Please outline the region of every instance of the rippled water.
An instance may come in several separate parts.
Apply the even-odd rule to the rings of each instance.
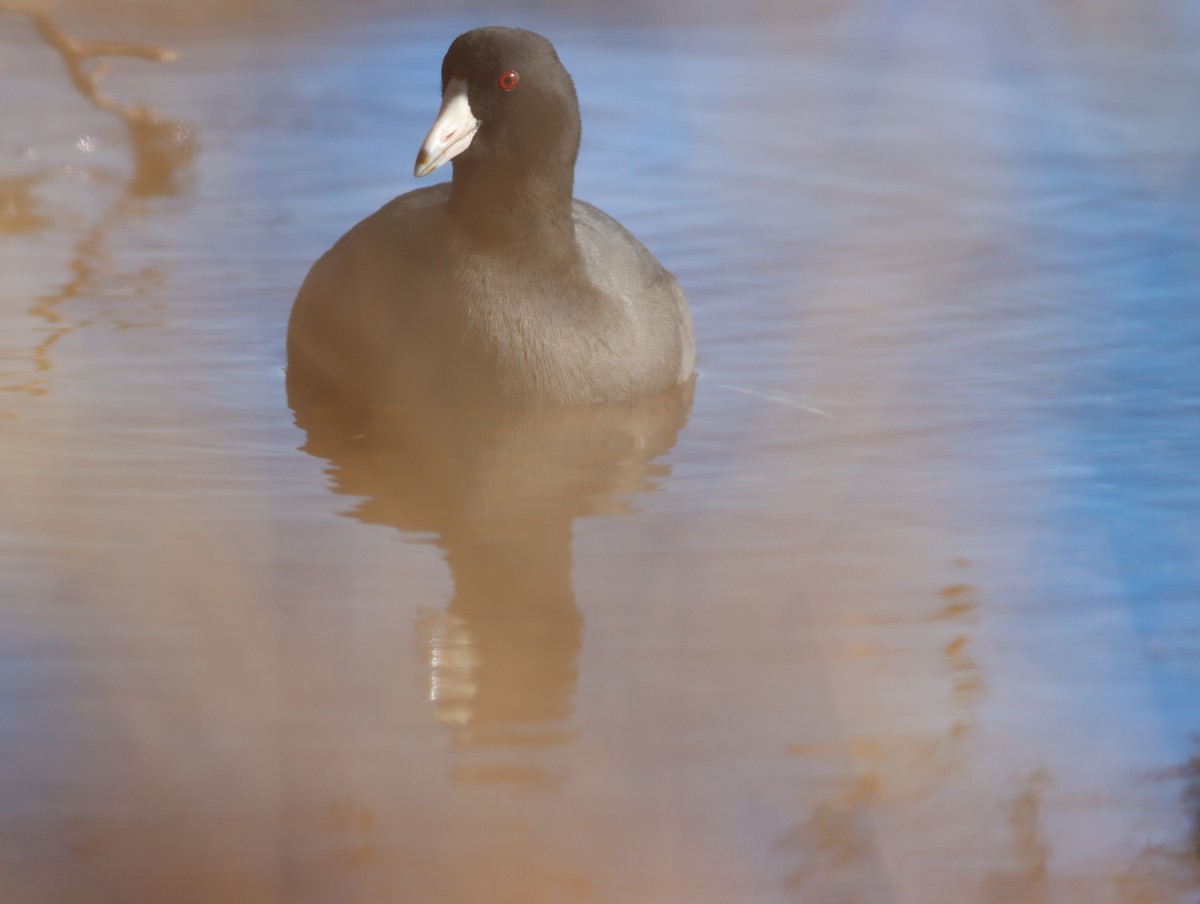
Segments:
[[[412,185],[411,162],[437,105],[437,67],[448,40],[480,18],[309,3],[310,20],[269,5],[206,20],[60,17],[67,30],[150,41],[184,52],[172,65],[120,61],[103,85],[115,98],[152,104],[187,128],[196,152],[173,183],[138,187],[123,126],[74,95],[58,60],[18,18],[0,17],[0,856],[0,897],[15,901],[431,902],[1187,902],[1200,900],[1200,482],[1200,57],[1200,17],[1186,5],[863,3],[796,14],[655,8],[637,24],[585,13],[510,17],[550,35],[576,79],[585,119],[576,193],[616,215],[677,274],[692,302],[701,352],[695,393],[647,408],[491,424],[443,424],[417,444],[327,413],[295,419],[285,397],[283,335],[292,297],[310,262],[356,220]]]

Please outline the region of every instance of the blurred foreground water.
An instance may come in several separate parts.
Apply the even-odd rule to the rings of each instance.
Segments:
[[[73,35],[146,41],[183,52],[172,65],[119,60],[103,85],[114,98],[153,105],[195,139],[194,158],[154,191],[138,184],[125,127],[73,93],[60,61],[18,16],[0,17],[0,899],[17,902],[866,902],[1192,902],[1200,900],[1200,137],[1200,16],[1188,5],[861,2],[791,11],[655,6],[632,12],[417,13],[371,5],[61,5],[59,23]],[[696,392],[625,410],[435,426],[416,440],[330,412],[291,412],[284,391],[283,337],[290,304],[309,263],[352,223],[413,184],[411,162],[436,109],[440,56],[460,30],[498,20],[548,34],[578,83],[585,125],[576,193],[618,217],[677,274],[692,302],[701,352]]]

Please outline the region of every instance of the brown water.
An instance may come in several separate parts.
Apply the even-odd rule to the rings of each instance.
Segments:
[[[104,89],[178,121],[192,156],[164,179],[139,180],[123,125],[74,94],[59,61],[20,19],[0,15],[0,901],[23,902],[836,902],[1174,904],[1200,901],[1200,391],[1200,18],[1189,5],[862,2],[806,13],[655,6],[633,18],[612,13],[410,14],[371,5],[204,5],[65,9],[59,22],[77,34],[145,40],[183,51],[173,65],[118,61]],[[410,162],[436,108],[437,65],[449,39],[471,24],[502,19],[548,33],[577,80],[586,125],[576,192],[622,219],[679,277],[692,301],[701,353],[695,393],[632,408],[493,423],[437,423],[417,442],[325,412],[292,414],[284,390],[283,332],[293,295],[310,262],[354,221],[411,186]]]

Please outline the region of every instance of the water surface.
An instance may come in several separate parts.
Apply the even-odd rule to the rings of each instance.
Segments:
[[[190,130],[196,153],[171,183],[139,191],[123,126],[74,95],[58,61],[18,19],[0,18],[0,549],[0,891],[12,901],[425,902],[1186,902],[1199,900],[1200,560],[1200,138],[1198,17],[1183,3],[1155,8],[859,3],[809,13],[653,10],[636,21],[580,12],[510,17],[551,36],[577,82],[585,122],[576,193],[618,217],[677,274],[692,303],[701,353],[695,390],[653,407],[498,423],[440,424],[419,443],[327,413],[292,413],[284,390],[284,325],[307,266],[355,221],[413,185],[410,163],[437,107],[437,68],[448,41],[481,17],[311,3],[309,20],[266,5],[197,22],[66,10],[63,28],[147,40],[183,51],[170,66],[121,60],[104,84],[113,96],[154,105]]]

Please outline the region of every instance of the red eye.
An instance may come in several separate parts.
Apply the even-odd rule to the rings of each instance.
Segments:
[[[499,77],[498,84],[501,90],[508,92],[516,88],[519,83],[519,76],[516,71],[510,70],[505,72]]]

